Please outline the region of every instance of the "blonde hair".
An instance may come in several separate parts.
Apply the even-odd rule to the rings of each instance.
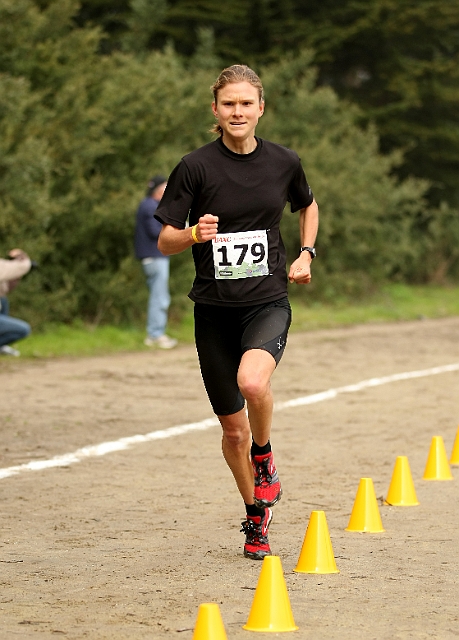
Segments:
[[[218,92],[227,85],[231,83],[248,82],[258,90],[259,98],[260,102],[264,102],[264,90],[260,78],[251,68],[246,65],[232,65],[221,72],[217,79],[211,87],[213,93],[215,104],[217,104]],[[222,134],[222,130],[219,124],[215,123],[211,130],[212,133]]]

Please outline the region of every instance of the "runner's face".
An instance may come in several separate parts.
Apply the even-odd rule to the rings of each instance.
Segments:
[[[264,110],[264,103],[260,102],[258,89],[248,82],[241,82],[239,83],[230,83],[218,91],[217,102],[212,103],[213,112],[216,117],[223,132],[223,138],[239,143],[254,137],[256,125]]]

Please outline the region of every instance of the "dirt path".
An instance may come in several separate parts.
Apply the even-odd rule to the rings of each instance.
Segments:
[[[244,630],[262,564],[242,557],[242,504],[220,453],[220,428],[213,428],[135,445],[125,450],[91,457],[68,466],[19,473],[0,480],[1,529],[0,546],[0,638],[191,639],[199,603],[218,602],[229,640],[261,636]],[[448,482],[422,481],[431,437],[441,435],[450,454],[459,419],[459,371],[383,384],[312,404],[277,411],[272,439],[285,496],[275,508],[269,539],[274,553],[281,557],[297,632],[282,637],[317,639],[455,638],[459,636],[459,468],[451,469],[458,479]],[[1,469],[76,451],[82,447],[195,422],[213,417],[203,389],[193,346],[182,346],[171,352],[138,353],[97,358],[26,361],[0,359],[0,391]],[[275,399],[280,402],[377,377],[459,363],[459,318],[291,334],[287,351],[273,381]],[[399,508],[380,505],[385,534],[359,534],[346,532],[360,477],[372,477],[378,498],[386,495],[395,461],[398,455],[408,455],[420,506]],[[310,513],[313,509],[324,509],[340,574],[315,576],[294,573]]]

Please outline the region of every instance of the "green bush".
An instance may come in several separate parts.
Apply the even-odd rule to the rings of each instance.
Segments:
[[[212,121],[210,86],[220,70],[210,66],[216,61],[208,51],[212,41],[203,37],[199,55],[186,62],[169,47],[161,52],[99,54],[103,44],[98,29],[77,28],[71,19],[78,7],[72,0],[49,2],[43,10],[32,0],[0,0],[0,249],[3,255],[13,246],[23,247],[40,265],[39,270],[30,274],[10,297],[14,313],[31,321],[34,328],[49,322],[71,322],[78,318],[88,323],[140,323],[145,315],[147,292],[141,268],[133,258],[133,232],[136,209],[150,174],[170,171],[184,154],[209,141]],[[378,135],[374,128],[361,129],[356,108],[338,99],[330,88],[317,88],[309,51],[287,59],[260,70],[267,97],[266,111],[257,133],[298,151],[321,210],[321,225],[317,245],[320,256],[314,264],[314,283],[307,294],[324,299],[364,294],[390,279],[423,282],[459,274],[457,249],[459,234],[456,212],[442,206],[438,212],[427,212],[423,196],[428,184],[412,179],[399,183],[391,174],[401,156],[383,157],[378,151]],[[177,317],[190,307],[186,297],[193,279],[191,251],[171,258],[172,316]],[[290,260],[298,254],[297,217],[286,213],[282,228]],[[426,251],[442,255],[437,264],[426,261]],[[302,296],[307,289],[296,287],[295,292]]]

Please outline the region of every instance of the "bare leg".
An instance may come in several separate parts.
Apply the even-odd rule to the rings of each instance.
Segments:
[[[270,437],[271,432],[273,408],[273,400],[270,380],[276,365],[274,358],[266,351],[259,349],[254,349],[246,352],[242,356],[238,374],[238,384],[242,394],[246,399],[251,432],[254,440],[260,447],[266,445]]]
[[[247,352],[242,356],[238,374],[238,384],[242,394],[246,398],[248,410],[248,418],[244,409],[235,414],[224,416],[218,416],[223,430],[222,448],[224,457],[232,472],[241,495],[246,504],[253,504],[254,482],[253,471],[250,459],[251,435],[258,445],[263,446],[268,442],[271,430],[273,403],[270,381],[271,376],[275,368],[275,361],[269,353],[262,350],[255,349]]]
[[[245,409],[241,409],[238,413],[226,416],[218,416],[223,429],[222,446],[223,455],[234,477],[240,493],[246,504],[253,504],[254,482],[253,471],[250,460],[251,435],[249,421]]]

